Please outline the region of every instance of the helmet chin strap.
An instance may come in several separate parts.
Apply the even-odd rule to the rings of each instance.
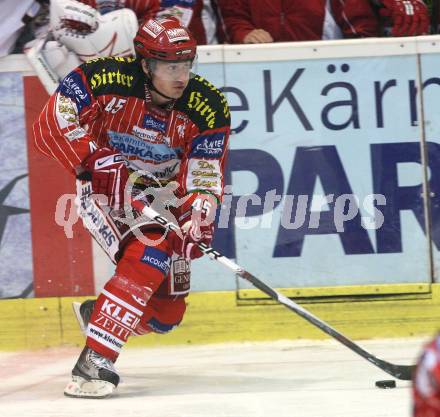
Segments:
[[[152,79],[151,74],[150,74],[146,76],[147,80],[147,85],[150,90],[155,92],[162,96],[163,97],[171,101],[175,101],[175,98],[171,97],[168,96],[157,89],[154,85]]]

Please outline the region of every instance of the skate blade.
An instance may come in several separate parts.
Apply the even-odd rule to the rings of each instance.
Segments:
[[[79,325],[82,333],[85,335],[87,330],[84,322],[80,313],[80,309],[81,303],[77,302],[73,302],[72,305],[73,310]]]
[[[78,398],[92,398],[99,399],[106,398],[112,395],[116,388],[115,385],[109,382],[100,380],[94,380],[88,381],[82,377],[76,376],[72,376],[72,381],[70,381],[64,390],[64,395],[69,397]]]

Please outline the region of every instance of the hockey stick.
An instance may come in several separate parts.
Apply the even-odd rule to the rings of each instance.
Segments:
[[[204,254],[217,261],[233,271],[239,276],[247,281],[274,300],[278,302],[297,314],[362,357],[385,372],[398,379],[405,380],[411,380],[415,365],[396,365],[380,359],[368,352],[310,312],[267,285],[250,273],[214,249],[200,242],[198,246]],[[139,200],[132,200],[131,205],[137,210],[147,217],[160,224],[166,229],[177,231],[181,230],[178,226],[170,222],[145,203]]]

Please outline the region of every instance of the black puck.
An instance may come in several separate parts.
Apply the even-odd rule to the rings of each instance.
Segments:
[[[394,380],[380,380],[375,382],[375,386],[379,388],[386,389],[395,388],[396,386],[396,381]]]

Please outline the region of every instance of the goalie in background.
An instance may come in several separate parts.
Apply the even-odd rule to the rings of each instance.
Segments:
[[[114,364],[128,337],[152,332],[167,333],[180,324],[186,309],[185,298],[190,290],[190,261],[203,255],[197,244],[210,245],[213,237],[216,208],[224,193],[224,173],[230,129],[230,113],[226,99],[216,87],[204,78],[191,72],[196,53],[196,39],[172,17],[164,19],[151,19],[141,26],[134,40],[137,58],[101,58],[84,63],[65,78],[51,97],[34,126],[35,145],[46,156],[56,160],[76,178],[79,214],[85,226],[116,266],[115,274],[108,280],[96,301],[87,301],[77,308],[77,315],[86,330],[86,344],[72,372],[72,378],[65,390],[66,396],[103,398],[110,395],[120,382]],[[161,224],[143,216],[129,204],[138,193],[162,215],[181,227],[182,233],[166,232]]]
[[[45,33],[27,45],[24,51],[49,94],[53,93],[61,80],[72,70],[83,62],[96,58],[110,56],[118,56],[123,57],[135,55],[132,41],[137,31],[139,23],[155,16],[159,9],[159,0],[127,0],[123,2],[116,0],[111,1],[93,0],[50,0],[50,23]]]

